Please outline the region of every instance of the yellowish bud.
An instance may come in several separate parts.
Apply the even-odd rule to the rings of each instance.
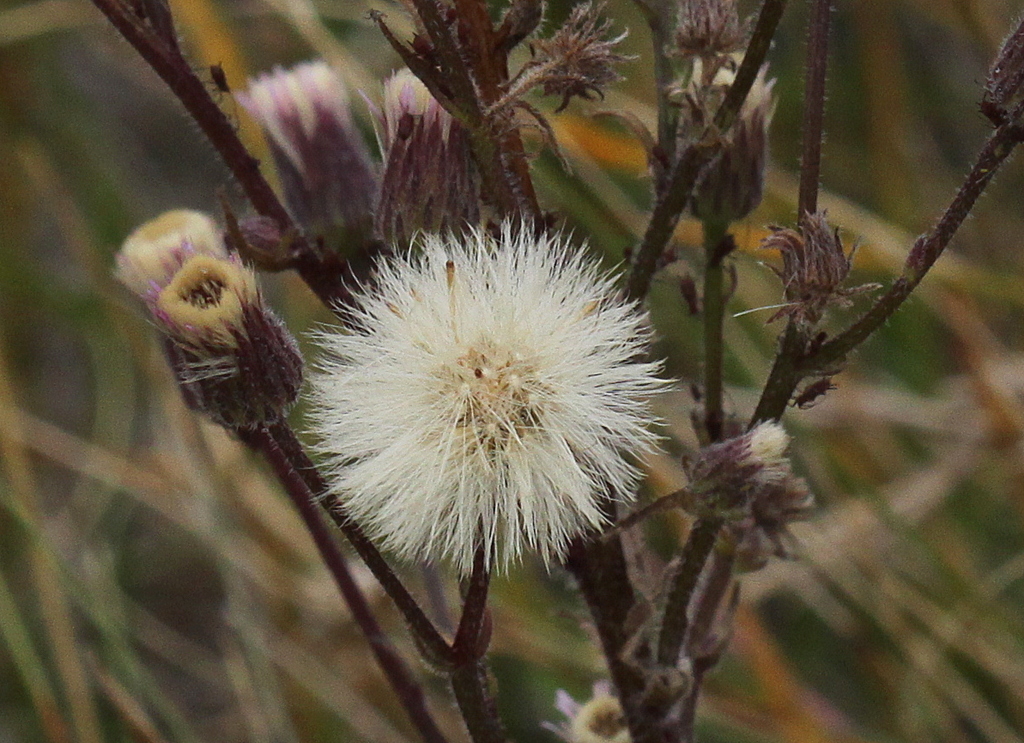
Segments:
[[[194,255],[188,259],[166,287],[162,289],[156,299],[154,313],[176,340],[185,345],[216,343],[228,347],[236,347],[239,333],[244,332],[244,305],[258,302],[258,292],[254,274],[237,262],[206,255]]]
[[[209,216],[202,212],[181,209],[166,212],[136,229],[124,242],[117,258],[116,277],[130,290],[141,297],[165,285],[189,254],[199,254],[226,257],[227,253],[219,227]]]

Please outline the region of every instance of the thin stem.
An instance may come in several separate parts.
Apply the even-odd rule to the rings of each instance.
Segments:
[[[451,676],[452,689],[468,732],[473,743],[505,743],[507,738],[497,713],[493,698],[489,691],[489,675],[485,664],[481,661],[474,661],[455,669]]]
[[[267,459],[302,517],[324,562],[335,581],[355,620],[364,634],[380,666],[421,737],[429,743],[445,743],[445,739],[426,707],[423,691],[413,678],[376,620],[365,597],[349,572],[345,559],[324,521],[306,481],[267,429],[262,428],[250,431],[239,431],[240,437]]]
[[[802,378],[802,374],[798,367],[806,345],[806,336],[800,329],[797,323],[791,320],[787,326],[757,407],[749,424],[750,429],[763,421],[780,419]]]
[[[731,240],[725,223],[704,222],[704,243],[706,260],[703,297],[704,343],[704,392],[705,426],[710,442],[721,439],[724,418],[723,407],[723,360],[724,356],[723,325],[725,306],[723,260],[730,250],[726,242]]]
[[[683,210],[702,170],[722,150],[722,137],[733,124],[763,64],[787,0],[765,0],[763,4],[750,42],[733,84],[716,114],[713,125],[694,143],[688,146],[673,164],[658,195],[645,235],[635,254],[635,259],[626,284],[627,295],[633,299],[641,299],[647,294],[660,257],[671,238]]]
[[[933,228],[916,241],[907,258],[901,275],[890,288],[863,317],[838,336],[825,344],[801,364],[808,371],[831,364],[842,358],[863,341],[892,315],[920,282],[948,245],[997,171],[1024,137],[1024,126],[1012,123],[999,127],[991,136],[982,149],[974,165],[952,201]],[[1020,115],[1019,110],[1011,121],[1016,121]]]
[[[733,574],[735,559],[734,549],[724,553],[718,550],[712,553],[705,569],[701,593],[694,597],[694,614],[687,640],[688,651],[693,661],[691,686],[680,713],[679,724],[685,741],[692,741],[698,703],[704,677],[717,663],[725,646],[724,637],[713,638],[717,645],[709,654],[699,652],[700,643],[709,641],[717,617],[721,616],[721,607],[724,600],[736,601],[738,596]]]
[[[455,666],[450,677],[453,691],[473,743],[502,743],[506,738],[490,688],[488,670],[484,657],[490,634],[486,609],[490,578],[485,551],[482,546],[476,553],[472,572],[465,585],[463,609],[458,629],[452,647]]]
[[[995,130],[980,152],[974,165],[952,201],[931,230],[916,241],[907,258],[902,272],[886,293],[859,319],[844,331],[809,355],[805,354],[807,339],[790,323],[750,425],[781,417],[797,386],[802,379],[820,370],[836,364],[862,343],[894,313],[910,295],[944,251],[997,171],[1024,137],[1024,127],[1017,123],[1024,112],[1023,101],[1004,124]]]
[[[486,609],[490,578],[490,573],[486,563],[486,554],[482,546],[475,555],[473,570],[467,583],[461,617],[452,648],[457,663],[466,659],[475,660],[482,656],[479,646],[479,642],[485,631]]]
[[[812,4],[808,38],[802,138],[802,151],[798,205],[798,221],[802,222],[806,215],[816,212],[820,175],[822,140],[824,129],[824,113],[828,59],[828,41],[830,28],[831,10],[831,0],[811,0]]]
[[[811,17],[807,40],[807,73],[804,82],[804,108],[803,153],[800,162],[800,195],[797,208],[798,221],[804,222],[804,215],[813,214],[818,210],[818,183],[821,177],[821,138],[824,133],[825,79],[828,69],[828,31],[831,24],[831,0],[811,0]]]
[[[713,549],[723,522],[721,518],[699,518],[693,525],[682,554],[681,561],[673,579],[673,583],[666,600],[663,621],[658,641],[657,656],[659,663],[674,666],[678,661],[689,624],[689,605],[700,575]]]
[[[327,509],[328,513],[401,612],[421,649],[431,660],[440,664],[450,664],[452,654],[449,646],[419,605],[373,544],[343,509],[334,506]],[[293,431],[287,423],[282,422],[270,427],[270,434],[318,501],[327,505],[329,489],[325,480],[308,457]]]

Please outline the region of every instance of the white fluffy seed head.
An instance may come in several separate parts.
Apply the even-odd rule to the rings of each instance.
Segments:
[[[457,241],[434,235],[423,237],[420,253],[382,264],[374,287],[363,292],[351,317],[356,330],[323,335],[327,357],[314,381],[316,422],[323,452],[329,457],[333,488],[342,505],[377,539],[406,557],[452,562],[460,572],[469,572],[478,546],[495,568],[505,568],[529,550],[548,561],[561,555],[571,538],[603,522],[602,500],[630,498],[638,473],[624,456],[650,448],[654,440],[646,398],[664,384],[655,377],[660,365],[642,361],[648,338],[646,318],[637,306],[617,299],[613,280],[601,274],[590,258],[556,238],[532,236],[507,223],[496,240],[478,231]]]

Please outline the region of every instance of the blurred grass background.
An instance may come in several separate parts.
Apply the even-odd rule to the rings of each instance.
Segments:
[[[113,253],[131,228],[169,208],[215,209],[218,187],[240,198],[214,154],[159,82],[86,0],[36,0],[0,4],[0,741],[405,741],[414,739],[294,514],[262,467],[224,434],[185,412],[147,323],[110,276]],[[913,300],[855,357],[824,402],[787,416],[798,467],[811,481],[821,503],[815,519],[799,528],[802,557],[747,576],[731,651],[708,683],[701,721],[702,742],[1024,741],[1024,177],[1020,157],[1004,171]],[[837,0],[822,202],[858,253],[856,280],[886,281],[918,234],[945,207],[989,130],[976,108],[989,62],[1023,4],[1018,0]],[[371,100],[396,60],[366,19],[367,4],[333,0],[177,0],[172,3],[185,45],[198,66],[221,64],[235,89],[253,72],[325,55]],[[624,107],[650,120],[651,72],[646,30],[634,8],[617,0],[608,12],[629,30],[627,77],[602,103],[577,105],[552,120],[573,170],[567,175],[548,154],[535,161],[544,202],[614,260],[642,231],[648,196],[642,153],[628,133],[586,114]],[[493,662],[505,719],[515,741],[554,741],[538,723],[560,720],[552,702],[559,687],[582,699],[604,670],[568,577],[530,563],[495,585]],[[804,3],[792,2],[770,58],[779,96],[766,200],[737,230],[739,286],[730,308],[736,312],[778,302],[782,291],[754,247],[766,224],[793,222],[798,155]],[[699,323],[687,315],[676,286],[681,275],[700,272],[699,227],[682,224],[680,260],[659,276],[653,297],[661,348],[684,388],[700,369]],[[779,331],[763,310],[727,322],[729,400],[742,416],[752,409]],[[300,336],[327,316],[294,276],[266,276],[270,299]],[[421,669],[438,716],[457,741],[459,724],[440,679]],[[660,406],[674,433],[687,443],[690,398],[680,391]],[[411,659],[405,631],[371,578],[360,576],[387,626]],[[650,462],[650,491],[667,492],[679,479],[679,465],[667,457]],[[686,532],[683,518],[670,516],[659,538],[678,539]],[[243,136],[262,147],[250,123],[240,118]],[[551,18],[564,17],[567,4],[552,2]]]

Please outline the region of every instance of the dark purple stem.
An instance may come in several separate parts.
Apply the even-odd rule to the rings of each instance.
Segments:
[[[574,576],[591,613],[612,680],[618,692],[630,733],[631,743],[659,743],[658,721],[647,714],[642,701],[644,679],[639,670],[624,658],[624,651],[627,641],[627,620],[634,605],[634,590],[629,578],[620,534],[616,533],[609,536],[589,539],[579,538],[570,545],[566,567]]]
[[[809,27],[805,84],[802,151],[798,207],[798,221],[802,222],[806,215],[813,214],[817,209],[820,176],[822,141],[824,129],[824,117],[831,9],[831,0],[811,0],[812,6]]]
[[[486,552],[481,548],[476,553],[472,572],[466,587],[462,613],[452,648],[456,663],[481,658],[480,639],[486,634],[484,626],[490,579],[490,572],[486,564]]]
[[[452,645],[454,664],[450,679],[455,697],[473,743],[504,743],[506,736],[490,689],[488,668],[484,658],[490,637],[489,617],[486,610],[490,579],[490,571],[487,566],[486,553],[482,547],[476,551],[472,573],[465,585],[462,613],[455,639]]]
[[[345,511],[336,506],[328,509],[328,513],[401,612],[421,650],[434,662],[441,665],[450,665],[452,658],[452,650],[419,605],[377,549]],[[270,428],[270,432],[276,443],[285,454],[294,470],[302,477],[308,488],[319,502],[326,505],[329,491],[328,485],[306,453],[291,428],[285,423],[279,423]]]
[[[425,704],[423,691],[413,678],[376,620],[365,597],[352,577],[338,545],[323,520],[321,512],[304,479],[266,428],[238,432],[243,440],[267,459],[304,521],[326,566],[333,577],[355,620],[364,634],[380,666],[421,737],[428,743],[445,743],[446,739],[437,726]]]

